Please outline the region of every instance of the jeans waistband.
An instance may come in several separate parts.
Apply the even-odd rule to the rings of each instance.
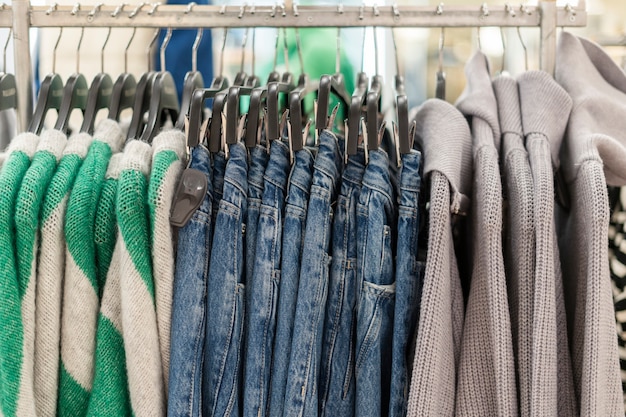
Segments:
[[[333,183],[329,185],[334,189],[334,184],[339,181],[343,165],[343,157],[342,157],[337,137],[331,132],[325,129],[320,136],[318,153],[315,159],[314,169],[316,173],[324,173],[329,179]]]
[[[248,177],[249,197],[252,198],[261,199],[262,195],[264,176],[265,171],[269,157],[266,147],[262,145],[257,145],[250,150],[250,165],[248,173]]]
[[[238,200],[242,199],[246,200],[248,191],[247,176],[248,165],[247,162],[247,152],[245,146],[240,142],[230,145],[230,157],[228,160],[224,177],[224,191],[223,200],[231,202],[238,207],[240,207],[246,203]],[[240,195],[229,191],[228,185],[240,190]]]
[[[409,154],[402,155],[402,165],[400,173],[400,188],[399,205],[406,207],[418,207],[419,203],[416,198],[416,194],[419,193],[421,184],[421,177],[420,173],[421,169],[421,153],[416,150],[412,150]]]
[[[288,174],[285,169],[289,166],[289,147],[280,141],[273,141],[271,145],[269,161],[265,170],[264,179],[266,183],[270,183],[279,188],[285,193]]]
[[[387,154],[384,150],[378,149],[369,152],[369,160],[363,176],[362,185],[363,187],[380,193],[389,199],[389,205],[395,205],[394,192],[391,182],[391,179],[389,169],[389,162]]]

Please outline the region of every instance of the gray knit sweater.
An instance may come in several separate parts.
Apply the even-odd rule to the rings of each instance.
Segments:
[[[464,319],[464,303],[453,237],[453,218],[468,212],[470,202],[472,170],[471,137],[466,120],[452,105],[440,100],[428,100],[421,107],[415,117],[417,124],[417,140],[424,152],[424,175],[430,183],[430,196],[428,253],[421,301],[421,305],[407,415],[412,417],[423,416],[454,416],[457,378]]]
[[[626,75],[598,46],[566,32],[561,35],[557,52],[556,79],[573,99],[573,107],[560,156],[563,177],[569,197],[569,210],[557,209],[557,229],[562,266],[575,383],[581,416],[624,416],[621,394],[620,375],[608,259],[608,246],[609,206],[606,185],[626,186],[626,89]]]
[[[499,165],[500,131],[496,98],[493,92],[487,58],[482,52],[477,52],[466,64],[467,86],[456,107],[469,119],[472,131],[474,166],[474,179],[471,220],[472,224],[471,250],[472,264],[472,279],[465,320],[457,393],[456,416],[515,416],[519,414],[516,385],[515,368],[502,245],[503,216],[502,211],[502,190]]]
[[[577,414],[571,362],[569,353],[562,279],[554,216],[554,169],[558,168],[558,156],[571,108],[571,99],[548,73],[541,71],[528,71],[518,78],[520,93],[523,125],[534,185],[534,219],[536,234],[536,263],[534,283],[532,350],[531,416],[572,416]]]
[[[517,82],[514,78],[502,75],[493,80],[493,87],[496,94],[502,139],[501,169],[503,174],[503,186],[508,209],[504,220],[505,226],[505,239],[504,244],[505,264],[514,349],[517,367],[520,415],[526,417],[531,416],[531,366],[533,295],[535,264],[534,192],[533,180],[527,152],[524,146],[521,112]]]

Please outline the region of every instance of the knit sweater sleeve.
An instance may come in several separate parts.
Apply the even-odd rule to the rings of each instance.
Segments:
[[[37,250],[39,229],[39,216],[44,196],[50,182],[55,172],[57,164],[62,155],[67,139],[63,133],[55,130],[48,130],[42,134],[35,154],[28,170],[25,174],[15,202],[16,210],[15,217],[18,283],[21,296],[21,310],[24,335],[22,354],[23,358],[22,384],[21,393],[28,393],[26,398],[32,398],[36,403],[40,402],[39,398],[34,396],[33,388],[34,370],[35,328],[36,322],[35,311]]]
[[[0,337],[0,385],[2,389],[0,393],[0,413],[5,416],[28,415],[35,415],[33,396],[31,391],[30,399],[21,392],[22,384],[22,374],[24,367],[22,351],[24,336],[20,307],[22,296],[17,279],[15,236],[14,230],[15,202],[23,177],[30,165],[31,159],[35,152],[39,139],[36,135],[26,133],[16,137],[9,146],[9,155],[0,172],[0,249],[0,316],[0,321],[3,325],[3,331]]]
[[[169,359],[170,355],[170,334],[173,294],[174,269],[175,259],[172,230],[169,221],[169,217],[176,186],[183,169],[183,160],[185,149],[185,137],[183,132],[173,130],[162,133],[154,139],[153,147],[152,168],[148,193],[153,271],[154,275],[156,310],[165,387],[166,391],[168,387]]]
[[[116,210],[120,241],[122,246],[120,257],[121,274],[124,278],[121,283],[121,302],[123,335],[127,364],[129,389],[133,413],[136,417],[147,416],[163,416],[165,412],[165,397],[155,302],[155,292],[151,258],[147,200],[148,186],[147,178],[150,172],[152,153],[150,145],[134,139],[126,145],[119,180]]]
[[[98,276],[106,274],[100,282],[103,291],[96,336],[96,350],[95,371],[93,388],[89,401],[87,416],[127,416],[132,414],[126,369],[126,358],[124,347],[121,311],[121,295],[120,254],[122,250],[122,243],[118,238],[118,229],[115,215],[119,174],[123,153],[117,153],[111,158],[107,171],[106,180],[98,207],[97,222],[103,226],[96,229],[96,244],[98,251]]]
[[[39,258],[37,271],[35,325],[36,331],[34,365],[34,386],[37,411],[37,415],[43,417],[56,416],[59,378],[59,365],[62,299],[65,258],[65,244],[63,231],[65,214],[69,194],[79,169],[92,141],[92,136],[88,134],[77,134],[68,140],[59,163],[47,189],[43,202],[41,213]]]
[[[99,305],[99,291],[96,269],[96,252],[94,240],[95,217],[98,203],[102,191],[106,171],[111,155],[121,147],[123,139],[119,125],[111,120],[102,120],[94,134],[94,140],[80,169],[69,198],[65,220],[66,260],[62,320],[60,385],[58,410],[60,416],[85,415],[93,380],[94,366],[95,337]]]

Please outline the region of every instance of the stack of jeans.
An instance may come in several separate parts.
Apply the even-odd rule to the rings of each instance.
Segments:
[[[306,147],[291,155],[287,140],[275,140],[247,150],[243,143],[229,144],[229,156],[211,154],[202,145],[193,149],[189,167],[205,173],[209,186],[204,200],[189,222],[179,230],[174,299],[168,416],[405,416],[410,374],[411,345],[418,321],[420,288],[423,265],[418,254],[420,222],[421,154],[415,150],[401,157],[401,166],[382,149],[359,152],[344,159],[344,142],[329,131],[323,131],[316,147]]]

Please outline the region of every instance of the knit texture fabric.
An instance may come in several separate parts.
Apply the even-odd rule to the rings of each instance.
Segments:
[[[407,415],[412,417],[423,416],[454,416],[457,378],[464,318],[464,303],[453,239],[452,214],[456,215],[467,212],[471,190],[472,161],[471,156],[471,136],[465,119],[451,104],[438,100],[427,100],[417,112],[417,140],[423,150],[425,166],[424,175],[430,182],[430,200],[427,262],[424,277],[419,321],[415,344],[415,349]]]
[[[37,270],[35,326],[36,327],[34,365],[34,389],[38,417],[56,417],[59,379],[59,366],[62,298],[65,266],[65,251],[64,222],[69,194],[81,165],[92,141],[92,136],[87,134],[79,134],[69,138],[65,146],[62,157],[51,180],[44,198],[41,213],[39,256]]]
[[[571,363],[568,344],[562,278],[558,252],[554,210],[554,169],[558,167],[558,156],[572,104],[569,95],[544,71],[528,71],[518,78],[520,93],[523,125],[532,173],[535,193],[534,216],[536,235],[536,264],[534,284],[532,351],[531,412],[534,416],[555,415],[569,416],[577,414]]]
[[[183,160],[185,152],[185,135],[182,131],[171,130],[159,134],[153,142],[152,170],[150,176],[148,195],[148,203],[150,214],[150,231],[157,320],[165,389],[167,393],[170,356],[170,334],[172,310],[175,260],[173,234],[169,220],[171,208],[177,185],[184,166]]]
[[[505,218],[505,239],[504,244],[505,264],[514,349],[518,380],[520,415],[526,417],[531,416],[531,368],[533,300],[535,261],[534,188],[530,165],[524,143],[518,88],[516,80],[512,77],[501,75],[492,82],[497,101],[502,140],[502,166],[504,194],[509,203],[504,206],[508,208]]]
[[[0,340],[0,413],[5,417],[14,416],[35,416],[35,409],[32,382],[32,372],[23,374],[25,368],[33,365],[24,362],[23,347],[26,339],[21,314],[21,302],[24,297],[24,289],[19,285],[17,273],[16,244],[14,219],[15,215],[15,202],[23,178],[29,167],[40,138],[28,133],[15,137],[9,147],[9,154],[0,172],[0,248],[0,289],[1,293],[0,318],[3,328]]]
[[[146,416],[157,417],[165,415],[165,396],[155,301],[155,288],[152,269],[150,245],[150,233],[147,202],[148,192],[148,179],[153,151],[149,145],[137,140],[132,140],[126,146],[119,178],[116,211],[119,233],[122,248],[120,254],[120,273],[123,278],[120,284],[123,338],[126,357],[128,381],[133,414],[137,417]]]
[[[32,391],[34,397],[34,377],[35,333],[36,319],[35,315],[37,256],[40,213],[46,191],[55,172],[57,164],[61,157],[67,140],[66,136],[62,132],[54,130],[48,130],[41,135],[36,152],[28,170],[25,174],[15,202],[15,219],[18,283],[22,297],[21,302],[22,325],[24,330],[22,384],[27,384],[21,391],[27,390]],[[36,404],[40,402],[39,398],[35,397]]]
[[[622,382],[622,389],[624,393],[624,407],[626,411],[626,294],[626,244],[624,243],[626,235],[626,188],[613,188],[612,193],[616,197],[611,207],[611,219],[609,233],[609,248],[611,279],[612,283],[617,329],[620,365]]]
[[[61,355],[58,410],[60,416],[80,416],[85,415],[93,382],[97,318],[99,309],[99,294],[94,236],[96,212],[109,160],[112,154],[119,151],[123,142],[121,131],[117,123],[111,120],[103,120],[98,126],[88,153],[80,169],[69,198],[65,221],[66,259],[61,332]]]
[[[126,357],[124,349],[123,332],[121,321],[121,291],[120,256],[122,249],[122,242],[117,238],[118,232],[116,217],[116,211],[118,180],[123,154],[117,153],[112,156],[107,169],[106,178],[97,211],[96,220],[99,224],[96,230],[96,243],[98,258],[98,271],[102,292],[101,306],[97,324],[94,379],[87,412],[87,416],[128,416],[132,414],[126,369]]]
[[[117,234],[117,225],[115,217],[119,171],[123,153],[119,152],[111,156],[105,176],[105,180],[100,197],[97,208],[95,220],[94,239],[96,250],[97,278],[101,298],[104,291],[108,271],[111,264],[114,250],[116,246]]]
[[[557,214],[557,226],[565,295],[575,385],[581,416],[624,416],[624,411],[621,388],[608,259],[609,206],[606,185],[619,186],[626,185],[626,81],[626,75],[599,46],[565,32],[560,37],[557,53],[556,79],[572,98],[573,104],[568,127],[560,155],[562,176],[569,198],[569,209],[558,209]]]
[[[472,278],[466,313],[457,393],[456,416],[515,416],[519,414],[510,316],[502,247],[503,214],[502,209],[502,189],[499,166],[500,131],[497,107],[486,56],[479,51],[466,64],[467,86],[456,106],[469,119],[472,131],[474,163],[474,183],[471,218],[472,226],[471,246],[472,256]]]

